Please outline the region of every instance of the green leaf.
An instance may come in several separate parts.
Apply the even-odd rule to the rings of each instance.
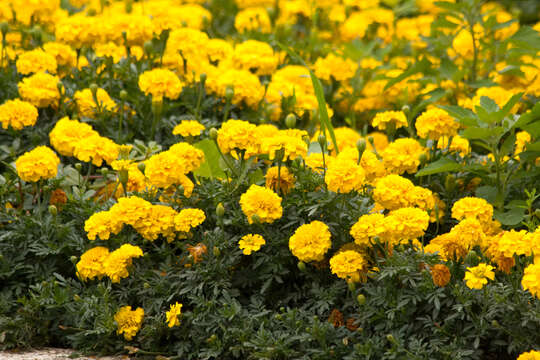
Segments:
[[[469,127],[462,132],[461,136],[467,139],[472,140],[477,140],[479,139],[487,141],[490,137],[500,136],[504,131],[502,127],[488,128],[473,127]]]
[[[475,193],[477,197],[485,199],[487,201],[492,204],[496,202],[497,192],[497,188],[493,186],[481,186],[476,189]]]
[[[508,40],[509,42],[514,44],[522,48],[532,50],[540,51],[540,35],[537,31],[532,28],[527,26],[523,26],[512,36]]]
[[[452,105],[448,106],[442,105],[438,105],[439,108],[443,109],[459,121],[464,125],[469,126],[477,126],[477,116],[474,112],[469,109],[466,109],[459,106]]]
[[[453,160],[452,159],[444,157],[434,162],[429,164],[415,174],[416,178],[417,177],[425,176],[434,174],[446,172],[455,172],[461,170],[461,165]]]
[[[319,112],[319,116],[321,123],[321,131],[324,135],[327,129],[332,140],[336,154],[340,153],[339,152],[337,141],[335,135],[333,126],[329,118],[328,111],[327,112],[326,102],[322,85],[319,79],[315,75],[311,69],[299,55],[295,53],[292,49],[278,42],[277,43],[280,48],[288,53],[288,55],[295,59],[301,64],[308,69],[313,85],[318,104]]]
[[[525,209],[515,207],[504,213],[496,210],[494,212],[494,218],[499,221],[502,225],[509,226],[514,226],[520,224],[525,218]]]
[[[498,106],[494,100],[487,96],[482,96],[480,99],[480,104],[484,110],[485,109],[488,113],[494,113],[500,110],[499,106]]]
[[[200,168],[194,171],[195,175],[204,177],[213,178],[224,178],[225,174],[223,170],[220,165],[219,160],[221,156],[215,142],[209,139],[205,139],[193,145],[195,147],[203,151],[205,156],[205,161],[201,164]]]

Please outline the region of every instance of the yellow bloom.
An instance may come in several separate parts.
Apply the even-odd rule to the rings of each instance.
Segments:
[[[111,280],[111,282],[116,283],[120,282],[121,279],[129,276],[128,267],[132,266],[132,259],[137,258],[143,256],[143,252],[138,246],[134,246],[130,244],[125,244],[116,250],[110,253],[110,254],[105,261],[103,266],[106,274]]]
[[[459,220],[466,218],[474,218],[479,220],[483,224],[487,224],[492,220],[493,214],[493,206],[485,200],[481,198],[471,197],[465,197],[455,202],[452,208],[452,218]]]
[[[73,156],[76,147],[80,140],[91,138],[92,136],[99,135],[91,126],[85,123],[82,123],[76,120],[70,120],[67,116],[58,121],[53,129],[49,134],[49,139],[53,147],[63,156]]]
[[[467,268],[464,279],[468,287],[472,289],[481,289],[486,283],[487,285],[488,280],[494,280],[495,275],[493,266],[484,263],[480,263],[477,267],[471,267]]]
[[[424,235],[424,233],[429,224],[429,216],[426,211],[416,208],[406,207],[391,211],[384,221],[388,236],[394,241],[413,240]]]
[[[417,130],[418,136],[425,139],[428,138],[433,140],[437,140],[444,136],[448,137],[455,136],[460,125],[457,121],[444,110],[437,108],[432,108],[421,114],[416,120],[415,126]]]
[[[349,59],[343,58],[330,53],[324,58],[318,58],[313,66],[315,74],[318,78],[329,81],[333,78],[338,81],[343,81],[351,79],[355,74],[358,67],[357,63]]]
[[[289,239],[289,248],[295,257],[304,262],[317,261],[321,261],[326,253],[331,248],[331,234],[327,225],[320,221],[316,220],[308,224],[301,225]]]
[[[199,136],[204,129],[205,129],[204,125],[200,124],[198,121],[192,120],[183,120],[180,124],[176,125],[174,129],[173,130],[173,135],[180,135],[184,137],[193,136]]]
[[[261,235],[255,234],[249,234],[244,236],[240,239],[238,243],[240,248],[243,252],[244,255],[250,255],[254,252],[258,251],[261,247],[261,246],[266,244],[265,239]]]
[[[294,187],[295,183],[295,179],[294,175],[290,173],[287,167],[282,166],[279,172],[279,178],[278,175],[278,167],[276,166],[268,169],[265,177],[266,181],[265,186],[275,191],[279,188],[282,194],[286,194]]]
[[[339,252],[330,259],[330,268],[332,273],[336,274],[339,278],[356,282],[360,281],[360,274],[363,269],[367,266],[367,262],[363,256],[359,252],[352,250],[346,250]]]
[[[535,262],[535,263],[529,265],[525,268],[524,273],[521,284],[522,284],[524,290],[528,290],[531,294],[537,298],[540,298],[540,263]]]
[[[256,127],[255,125],[243,120],[235,120],[231,119],[223,123],[221,127],[218,131],[218,136],[217,140],[219,147],[224,154],[231,153],[235,154],[237,150],[245,150],[245,156],[248,157],[258,154],[259,150],[258,139],[254,138]]]
[[[376,182],[373,192],[373,198],[375,201],[386,209],[391,210],[395,210],[404,207],[410,206],[410,201],[407,195],[414,190],[414,184],[409,180],[398,175],[387,175]]]
[[[94,98],[91,90],[88,88],[80,91],[76,91],[74,95],[74,99],[77,105],[80,115],[83,116],[93,118],[98,112],[109,111],[114,111],[116,107],[116,103],[113,101],[105,90],[99,87],[96,92],[97,104]]]
[[[204,211],[197,209],[183,209],[176,215],[174,219],[175,229],[181,232],[188,233],[191,229],[200,225],[206,218]]]
[[[137,308],[136,310],[132,310],[131,306],[125,306],[120,308],[118,312],[114,316],[114,320],[116,321],[118,329],[117,330],[117,334],[123,334],[126,340],[130,340],[134,337],[141,327],[144,316],[144,310],[141,308]]]
[[[154,69],[146,71],[139,76],[139,88],[147,95],[152,95],[153,99],[160,101],[165,97],[175,101],[179,96],[183,87],[178,77],[171,71],[167,69]]]
[[[168,324],[168,327],[172,328],[172,327],[180,325],[180,321],[178,317],[181,315],[181,309],[183,305],[177,302],[175,304],[171,304],[170,306],[170,310],[166,312],[166,320]]]
[[[0,121],[4,129],[6,129],[10,126],[15,130],[21,130],[23,127],[32,126],[36,123],[38,116],[38,112],[35,106],[28,102],[17,99],[7,101],[2,105],[0,105]]]
[[[119,150],[119,146],[113,141],[105,137],[100,136],[96,134],[88,138],[82,138],[74,145],[74,156],[81,161],[90,162],[97,166],[101,166],[104,161],[110,164],[118,158]]]
[[[60,160],[56,154],[49,148],[45,146],[38,146],[32,150],[23,154],[16,160],[15,164],[19,177],[23,180],[29,182],[35,182],[56,177]]]
[[[447,285],[449,282],[451,278],[451,274],[449,269],[446,265],[442,264],[435,264],[431,269],[432,279],[435,285],[439,287],[443,287]]]
[[[80,261],[76,265],[77,275],[82,281],[91,280],[95,278],[101,279],[105,274],[104,264],[109,255],[109,251],[107,248],[100,246],[88,250],[83,254],[81,256]]]
[[[301,139],[295,136],[286,135],[285,133],[281,132],[275,136],[263,139],[261,147],[262,153],[268,154],[270,160],[275,160],[278,151],[283,151],[283,160],[293,160],[299,157],[303,158],[307,156],[308,148],[307,144]]]
[[[281,206],[282,198],[270,189],[253,184],[252,184],[248,190],[240,196],[240,203],[242,210],[246,216],[249,223],[252,224],[254,215],[258,216],[258,221],[262,223],[271,223],[281,218],[283,210]]]
[[[351,227],[350,232],[351,236],[355,239],[355,243],[362,246],[369,246],[370,242],[369,241],[376,237],[379,237],[386,232],[386,228],[384,222],[384,215],[376,213],[374,214],[362,215],[355,224]]]
[[[520,354],[517,360],[540,360],[540,353],[539,351],[531,350],[531,351]]]
[[[375,117],[372,122],[372,126],[377,128],[381,130],[384,130],[391,126],[395,129],[408,126],[407,119],[405,115],[402,111],[388,111],[377,113]]]
[[[34,73],[44,72],[48,71],[50,73],[55,74],[57,69],[57,63],[55,57],[51,55],[40,49],[33,49],[35,50],[28,51],[21,54],[16,62],[17,71],[23,75],[28,75]]]
[[[383,163],[388,172],[400,175],[406,172],[411,174],[416,172],[420,163],[420,155],[425,154],[425,148],[422,147],[419,142],[411,138],[400,138],[389,144],[382,152]]]
[[[231,60],[231,64],[235,69],[246,70],[253,72],[258,75],[270,75],[276,70],[279,60],[278,56],[275,54],[272,48],[268,43],[255,40],[247,40],[235,47]]]
[[[471,152],[470,144],[468,140],[458,135],[452,137],[450,146],[448,150],[451,152],[455,152],[459,153],[461,157],[463,157]],[[448,137],[443,136],[438,139],[437,146],[438,149],[444,149],[448,148]]]
[[[29,102],[39,108],[44,108],[50,106],[60,99],[60,94],[58,88],[59,78],[49,74],[41,72],[42,73],[37,73],[29,77],[25,78],[20,82],[18,84],[19,93],[22,99]]]
[[[271,23],[266,9],[261,7],[253,7],[241,11],[236,15],[235,22],[235,26],[236,30],[240,33],[251,31],[257,31],[263,33],[271,33]]]
[[[326,171],[325,182],[327,184],[328,190],[339,193],[348,193],[352,191],[357,191],[361,190],[365,180],[365,171],[356,161],[352,161],[338,157],[337,159],[331,162],[328,166],[328,170]]]

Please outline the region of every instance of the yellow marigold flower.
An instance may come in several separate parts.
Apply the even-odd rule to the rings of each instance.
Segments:
[[[137,333],[141,327],[144,316],[144,310],[141,308],[137,308],[136,310],[132,310],[131,306],[125,306],[120,308],[118,312],[114,316],[114,320],[116,321],[118,329],[117,330],[117,334],[123,334],[126,340],[131,340]]]
[[[497,250],[501,253],[506,257],[511,258],[515,255],[523,255],[530,256],[533,252],[532,246],[535,245],[532,241],[534,237],[528,234],[527,231],[523,230],[519,231],[511,230],[509,231],[504,231],[496,237]]]
[[[184,209],[179,212],[174,218],[174,224],[176,230],[181,232],[186,233],[190,232],[191,228],[199,226],[206,218],[204,211],[197,209],[191,208],[193,209]]]
[[[54,57],[56,61],[59,66],[76,66],[76,55],[77,57],[76,51],[72,49],[69,45],[57,42],[48,42],[43,45],[44,51]]]
[[[360,161],[360,165],[364,170],[366,178],[366,182],[371,184],[376,181],[376,179],[380,178],[386,175],[386,170],[383,164],[372,151],[367,150],[363,153]]]
[[[30,103],[19,99],[5,101],[6,102],[0,106],[0,121],[4,129],[6,129],[10,126],[15,130],[21,130],[23,127],[32,126],[36,123],[38,116],[38,112],[36,107]]]
[[[207,86],[211,92],[216,94],[220,97],[225,98],[226,94],[228,88],[232,88],[233,92],[232,103],[238,105],[244,103],[251,108],[256,108],[264,96],[264,88],[261,84],[258,76],[247,70],[236,69],[228,67],[221,67],[214,72],[208,74]]]
[[[377,213],[372,214],[362,215],[355,224],[351,227],[350,232],[351,235],[354,239],[356,244],[366,247],[370,245],[370,240],[374,239],[375,237],[379,237],[386,232],[386,227],[384,221],[384,215]]]
[[[76,120],[70,120],[67,116],[58,121],[53,129],[49,134],[49,139],[54,149],[64,156],[74,156],[75,147],[79,142],[81,140],[91,138],[94,136],[99,135],[91,126],[85,123],[82,123]]]
[[[105,111],[114,111],[116,108],[116,103],[113,101],[105,90],[99,87],[96,92],[97,104],[94,98],[91,90],[88,87],[87,89],[76,91],[74,95],[74,99],[77,105],[80,115],[91,118],[95,116],[98,113]]]
[[[259,148],[258,139],[254,138],[254,134],[256,130],[256,126],[246,121],[240,120],[235,120],[231,119],[223,123],[221,127],[218,131],[218,135],[217,142],[222,152],[226,154],[231,153],[235,154],[237,150],[245,150],[245,156],[248,157],[258,154]]]
[[[240,248],[243,252],[244,255],[250,255],[254,252],[257,252],[262,246],[266,244],[265,239],[261,235],[255,234],[249,234],[244,236],[240,239],[238,243]]]
[[[114,169],[112,170],[121,171],[127,171],[132,167],[134,160],[126,159],[121,159],[119,160],[115,160],[111,162],[111,167]]]
[[[175,326],[179,326],[180,325],[180,321],[178,317],[181,315],[181,309],[183,305],[177,302],[175,304],[171,304],[170,306],[170,310],[166,312],[166,320],[169,328],[170,327],[171,328]]]
[[[331,234],[327,225],[321,221],[315,220],[308,224],[301,225],[289,239],[289,248],[295,257],[304,262],[317,261],[323,260],[324,256],[331,246]]]
[[[486,241],[486,237],[481,223],[477,219],[473,218],[465,218],[452,228],[450,232],[454,238],[459,240],[462,245],[470,249],[475,246],[479,246],[484,247]]]
[[[216,38],[212,39],[209,39],[207,43],[206,50],[209,58],[211,62],[220,62],[230,58],[233,52],[233,48],[231,44],[223,39]]]
[[[339,252],[330,259],[330,268],[332,273],[337,275],[339,278],[356,282],[360,281],[360,274],[368,264],[363,255],[356,251],[352,250],[346,250]]]
[[[202,150],[198,149],[186,142],[182,142],[173,145],[170,147],[169,152],[176,156],[181,163],[183,163],[186,173],[191,172],[198,169],[204,161],[204,153]]]
[[[103,161],[109,164],[118,158],[119,148],[115,142],[105,137],[94,135],[88,138],[82,138],[74,145],[74,156],[81,161],[90,162],[98,167],[102,165]]]
[[[95,278],[101,279],[105,274],[104,264],[109,255],[109,251],[107,248],[100,246],[88,250],[83,254],[81,256],[80,261],[76,265],[77,272],[77,276],[83,281],[91,280]]]
[[[342,58],[330,53],[324,58],[318,58],[313,66],[315,74],[318,78],[329,81],[333,78],[338,81],[345,81],[351,79],[355,74],[358,67],[357,63],[350,59]]]
[[[389,144],[382,152],[383,163],[388,172],[400,175],[406,172],[411,174],[416,172],[420,163],[420,156],[425,153],[425,149],[421,146],[419,142],[411,138],[400,138]]]
[[[372,126],[377,128],[381,130],[385,130],[389,127],[393,127],[394,130],[399,128],[408,126],[407,119],[405,115],[402,111],[386,111],[384,112],[377,113],[375,117],[372,122]]]
[[[85,222],[84,228],[87,233],[87,235],[90,240],[95,240],[97,236],[102,240],[108,240],[111,233],[117,234],[122,230],[123,224],[120,220],[116,218],[108,211],[104,211],[95,213],[89,218]]]
[[[464,279],[468,287],[472,289],[481,289],[486,283],[487,285],[488,280],[494,280],[495,275],[493,266],[484,263],[480,263],[477,267],[471,267],[467,268]]]
[[[517,360],[540,360],[540,353],[539,351],[531,350],[531,351],[520,354]]]
[[[455,202],[452,208],[452,218],[459,220],[466,218],[474,218],[479,220],[483,224],[487,224],[492,220],[493,214],[493,206],[485,200],[481,198],[471,197],[465,197]]]
[[[521,283],[524,290],[528,290],[531,294],[537,298],[540,298],[540,263],[535,262],[535,263],[529,265],[525,268],[523,277]]]
[[[392,241],[412,240],[422,236],[429,225],[429,216],[426,211],[416,208],[412,208],[403,208],[391,211],[384,221],[388,236]]]
[[[437,149],[447,149],[451,152],[455,152],[459,153],[462,158],[471,152],[470,144],[468,140],[458,135],[452,137],[449,149],[448,146],[448,137],[444,136],[440,137],[437,143]]]
[[[243,33],[251,31],[257,31],[261,33],[270,33],[272,29],[270,19],[268,13],[266,9],[261,7],[253,7],[241,11],[236,15],[235,22],[235,28],[239,33]]]
[[[57,63],[55,57],[51,55],[40,49],[36,49],[22,53],[19,57],[16,62],[17,72],[23,75],[26,75],[48,71],[50,73],[55,74],[57,69]]]
[[[516,133],[515,147],[515,151],[514,154],[516,155],[524,151],[525,150],[525,146],[532,141],[532,137],[531,136],[528,132],[524,131],[521,131]]]
[[[451,278],[451,274],[449,269],[446,265],[442,264],[436,264],[431,268],[431,272],[432,278],[434,284],[439,287],[443,287],[447,285],[449,282]]]
[[[134,246],[129,244],[124,244],[119,248],[111,253],[104,263],[105,272],[107,276],[111,279],[111,282],[116,283],[120,282],[121,279],[129,276],[128,267],[132,266],[132,259],[137,258],[143,256],[143,252],[138,246]]]
[[[146,71],[139,76],[139,88],[147,95],[152,95],[153,99],[159,101],[166,97],[172,100],[176,100],[179,96],[182,90],[183,86],[178,77],[171,71],[167,69],[155,69]]]
[[[410,202],[406,195],[414,189],[414,184],[409,180],[398,175],[387,175],[377,181],[373,193],[373,199],[380,205],[389,210],[395,210],[404,207],[410,206]]]
[[[356,162],[341,158],[338,158],[330,163],[326,172],[325,182],[329,190],[338,193],[348,193],[352,191],[358,191],[362,189],[365,179],[365,173],[362,167]]]
[[[323,169],[327,168],[331,162],[335,160],[335,158],[329,155],[325,155],[323,164],[323,157],[322,153],[310,153],[305,159],[306,166],[308,167],[315,172],[321,174],[323,173]]]
[[[23,154],[16,160],[15,164],[18,175],[23,180],[29,182],[36,182],[40,180],[44,180],[56,177],[60,160],[53,150],[45,146],[38,146],[32,150]]]
[[[205,127],[197,121],[193,120],[183,120],[180,124],[176,125],[173,131],[173,135],[180,135],[184,137],[193,136],[200,136]]]
[[[166,188],[172,185],[179,184],[185,182],[186,166],[175,154],[169,151],[165,151],[151,156],[145,163],[145,174],[151,184],[160,188]]]
[[[268,154],[270,160],[274,160],[278,151],[282,150],[284,155],[282,160],[293,160],[299,157],[305,158],[307,156],[308,146],[303,140],[295,136],[287,135],[281,132],[275,136],[263,139],[261,146],[262,153]]]
[[[415,126],[419,137],[426,139],[427,138],[434,140],[439,140],[442,136],[450,137],[456,135],[460,125],[457,121],[444,110],[437,108],[432,108],[421,114],[416,120]]]
[[[271,190],[254,184],[252,184],[248,190],[240,196],[240,204],[243,212],[246,216],[249,223],[252,224],[254,215],[258,216],[258,221],[262,223],[271,223],[276,220],[281,218],[283,210],[281,205],[282,199],[281,197]]]
[[[41,72],[25,78],[20,82],[18,84],[19,93],[22,99],[29,102],[39,108],[45,108],[57,102],[60,98],[60,94],[58,88],[59,78],[56,76]]]
[[[279,187],[281,193],[286,194],[294,187],[296,179],[295,179],[294,175],[290,173],[287,167],[283,166],[279,170],[279,177],[278,174],[278,167],[276,166],[268,169],[265,177],[266,181],[265,186],[271,189],[276,192]]]
[[[151,241],[155,240],[161,235],[166,238],[168,242],[172,242],[176,236],[174,230],[174,218],[178,213],[171,207],[163,205],[151,205],[150,210],[143,214],[143,219],[139,222],[130,222],[129,224],[144,238]]]
[[[270,75],[276,70],[279,60],[278,56],[274,52],[272,48],[268,43],[255,40],[247,40],[235,47],[231,61],[231,65],[235,68],[253,72],[258,75]]]

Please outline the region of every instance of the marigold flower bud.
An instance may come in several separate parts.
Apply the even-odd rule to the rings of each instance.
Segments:
[[[410,107],[408,105],[404,105],[401,110],[402,112],[407,113],[410,111]]]
[[[76,256],[72,256],[71,255],[70,260],[73,264],[76,264],[78,262],[78,258]]]
[[[126,90],[121,90],[119,94],[121,100],[124,101],[127,99],[128,94]]]
[[[359,139],[356,144],[357,149],[358,149],[359,154],[359,158],[360,160],[366,148],[366,141],[363,139]]]
[[[142,162],[138,164],[137,167],[140,172],[144,174],[144,173],[146,166],[144,162]]]
[[[393,343],[397,342],[396,341],[393,335],[391,334],[387,334],[386,337],[389,342]]]
[[[221,218],[222,217],[223,217],[225,213],[225,209],[222,203],[219,203],[216,208],[216,215]]]
[[[101,174],[105,177],[108,175],[109,171],[109,169],[107,168],[104,168],[100,169]]]
[[[48,208],[49,213],[53,216],[57,216],[58,211],[56,206],[54,205],[50,205]]]
[[[152,54],[153,50],[153,45],[151,41],[149,40],[147,41],[145,41],[143,47],[145,54],[150,55],[148,54]]]
[[[300,261],[301,262],[298,262],[297,266],[300,271],[305,272],[306,270],[306,264],[304,262]]]
[[[145,289],[148,289],[152,286],[147,282],[145,282],[143,286]]]
[[[540,209],[536,209],[535,211],[535,215],[539,218],[540,218]]]
[[[255,214],[254,213],[251,217],[252,222],[256,224],[259,224],[261,219],[260,219],[259,215]]]
[[[0,31],[2,34],[2,36],[5,36],[9,30],[9,24],[6,22],[1,22],[0,25]]]
[[[445,190],[448,192],[453,192],[456,186],[456,179],[454,175],[452,174],[448,174],[445,179]]]
[[[366,301],[365,295],[361,294],[358,294],[357,297],[357,301],[359,304],[360,305],[364,305]]]
[[[81,297],[77,294],[75,294],[73,298],[75,302],[76,301],[81,301]]]
[[[230,101],[233,98],[234,94],[234,88],[231,86],[227,86],[226,90],[225,91],[225,95],[226,99]]]
[[[75,165],[75,169],[80,172],[82,168],[82,164],[80,163],[76,163]]]
[[[325,149],[327,145],[327,141],[325,136],[322,134],[321,133],[318,137],[318,142],[323,150]]]
[[[291,113],[287,115],[285,119],[285,123],[287,127],[288,128],[294,128],[296,125],[296,116],[292,113]]]
[[[201,73],[199,77],[200,81],[200,82],[204,87],[204,85],[206,81],[207,77],[206,73]]]
[[[221,254],[221,252],[219,248],[215,246],[213,248],[213,254],[215,257],[219,257]]]
[[[60,94],[62,94],[64,90],[64,86],[62,82],[60,81],[58,82],[57,83],[57,87]]]
[[[356,289],[356,285],[354,281],[350,280],[347,281],[347,282],[349,290],[352,292],[354,292]]]
[[[218,134],[218,133],[217,129],[213,128],[212,127],[209,131],[209,137],[213,140],[217,140]]]

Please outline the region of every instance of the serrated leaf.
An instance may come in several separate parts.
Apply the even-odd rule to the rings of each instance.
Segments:
[[[426,176],[429,175],[446,172],[455,172],[461,170],[461,165],[453,160],[448,158],[442,158],[429,164],[415,174],[416,177]]]
[[[508,211],[504,213],[496,210],[494,212],[494,218],[499,221],[502,225],[509,226],[513,226],[517,225],[522,222],[525,218],[525,210],[520,208],[513,208]]]

